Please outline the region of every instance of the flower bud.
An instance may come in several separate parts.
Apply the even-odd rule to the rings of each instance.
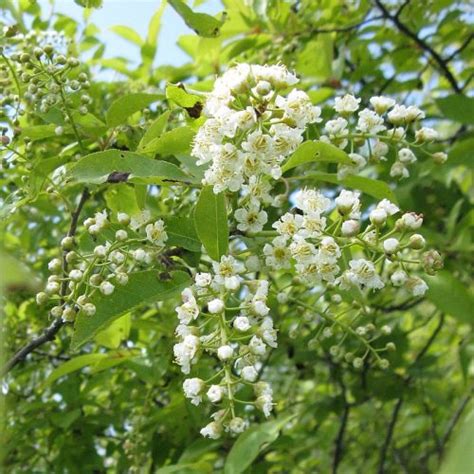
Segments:
[[[99,288],[102,294],[107,295],[105,296],[111,295],[114,291],[115,288],[113,284],[107,281],[105,281],[101,283]]]
[[[354,236],[358,234],[360,230],[360,224],[358,221],[354,220],[350,220],[344,221],[341,227],[341,234],[346,237],[350,237]]]
[[[385,210],[380,208],[376,208],[370,212],[369,218],[372,224],[378,227],[385,225],[388,216]]]
[[[105,258],[107,254],[107,249],[104,245],[100,245],[95,247],[93,252],[96,257],[101,258]]]
[[[82,308],[85,315],[87,316],[91,316],[95,315],[96,311],[96,307],[94,304],[90,303],[86,303],[83,308]]]
[[[409,239],[409,244],[410,248],[417,250],[422,250],[425,246],[426,242],[423,236],[419,234],[413,234]]]
[[[246,381],[253,382],[257,379],[258,375],[258,373],[254,366],[244,366],[241,372],[241,377]]]
[[[395,343],[392,342],[388,342],[385,347],[386,350],[390,352],[394,352],[396,351],[396,347]]]
[[[239,434],[243,432],[247,427],[247,422],[243,419],[239,417],[234,417],[230,422],[228,426],[229,432],[232,434]]]
[[[65,236],[61,241],[61,246],[63,250],[72,250],[75,244],[75,241],[73,237],[71,236]]]
[[[403,214],[401,218],[397,221],[396,226],[401,229],[406,230],[416,230],[420,228],[423,222],[423,215],[421,214],[418,215],[413,212]]]
[[[224,392],[223,388],[218,385],[211,385],[209,389],[206,394],[207,394],[208,399],[213,403],[217,403],[221,401],[223,397],[224,393]]]
[[[59,258],[55,258],[49,262],[48,265],[48,269],[51,273],[55,273],[56,274],[61,272],[62,268],[62,263],[60,259]]]
[[[424,269],[428,275],[433,275],[439,270],[443,268],[443,260],[440,254],[435,250],[431,250],[423,253],[423,265]]]
[[[77,269],[74,269],[69,272],[69,278],[73,281],[78,282],[82,279],[83,275],[82,271],[81,271]]]
[[[385,325],[381,327],[381,330],[382,334],[386,335],[390,335],[392,333],[392,329],[389,325]]]
[[[127,274],[123,272],[119,272],[115,274],[115,280],[116,280],[118,284],[123,286],[127,284],[129,280],[129,278]]]
[[[385,252],[389,255],[393,254],[397,252],[399,248],[399,243],[398,239],[394,238],[387,238],[383,243],[383,247]]]
[[[61,126],[59,126],[55,128],[55,134],[58,136],[60,136],[64,134],[64,128]]]
[[[433,161],[437,164],[443,164],[447,161],[448,157],[448,156],[446,153],[442,152],[436,152],[438,153],[434,153],[432,156]]]
[[[117,215],[117,219],[120,224],[125,226],[130,224],[130,217],[127,213],[121,212],[120,211]]]
[[[224,345],[220,347],[219,347],[217,351],[217,355],[220,360],[223,361],[230,360],[228,359],[232,358],[234,352],[231,346],[229,345]]]
[[[237,330],[241,332],[244,332],[250,329],[250,324],[248,318],[245,316],[239,316],[237,317],[236,317],[233,323],[233,327]]]
[[[74,309],[70,307],[65,307],[62,313],[62,320],[66,322],[70,322],[74,321],[75,317],[76,317],[76,313]]]
[[[378,362],[379,367],[383,370],[386,370],[390,365],[389,361],[386,359],[380,359]]]
[[[399,287],[397,286],[402,286],[407,280],[408,277],[405,271],[401,270],[397,270],[392,274],[390,278],[393,285]]]
[[[51,314],[54,318],[58,318],[62,316],[63,312],[63,308],[60,306],[56,306],[52,308],[50,312]]]
[[[354,368],[357,369],[358,369],[362,368],[363,364],[363,359],[359,357],[355,357],[352,363]]]
[[[89,282],[92,286],[98,286],[102,281],[102,276],[99,274],[94,274],[90,277]]]
[[[217,298],[212,300],[208,303],[208,309],[211,314],[215,314],[220,313],[224,310],[225,306],[224,302],[220,299]]]
[[[59,282],[55,281],[52,281],[48,282],[45,289],[45,293],[46,293],[49,295],[55,294],[59,292],[60,288],[60,286]]]
[[[48,300],[48,295],[44,292],[39,292],[36,296],[36,302],[38,305],[42,305],[45,304]]]

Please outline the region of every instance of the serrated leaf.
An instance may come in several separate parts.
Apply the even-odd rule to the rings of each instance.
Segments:
[[[169,276],[161,275],[156,271],[145,271],[132,274],[127,285],[123,286],[117,286],[113,294],[108,297],[98,293],[91,298],[91,302],[96,306],[96,315],[90,316],[81,313],[77,316],[74,327],[74,331],[70,347],[75,350],[91,339],[101,330],[126,313],[142,305],[164,300],[173,297],[181,292],[190,283],[190,278],[187,273],[180,271],[171,272]]]
[[[474,124],[474,98],[460,94],[454,94],[447,97],[441,98],[435,101],[443,116],[449,119],[465,124]]]
[[[329,162],[345,164],[351,164],[352,162],[347,154],[336,146],[319,141],[308,141],[301,144],[289,158],[282,168],[283,173],[299,165],[311,162]]]
[[[282,420],[275,420],[266,422],[259,425],[254,425],[240,435],[227,456],[224,468],[224,474],[239,474],[245,471],[252,463],[261,451],[267,446],[272,443],[277,439],[282,428],[292,417],[288,417]]]
[[[216,261],[220,260],[221,256],[227,254],[229,238],[226,206],[224,193],[214,194],[213,190],[211,186],[207,186],[202,189],[195,209],[194,218],[194,223],[197,234],[200,240],[211,258]]]
[[[142,151],[151,140],[155,139],[160,137],[164,131],[168,122],[170,111],[166,111],[154,120],[154,121],[145,132],[138,146],[137,150]]]
[[[207,14],[195,12],[181,0],[169,0],[169,3],[181,17],[189,28],[196,32],[199,36],[213,38],[220,34],[220,29],[224,22],[217,19]]]
[[[156,160],[152,158],[134,153],[118,150],[108,150],[106,151],[93,153],[84,157],[71,167],[70,171],[70,175],[72,179],[78,182],[97,184],[103,183],[110,179],[110,174],[119,174],[123,175],[123,181],[143,183],[145,182],[157,184],[169,181],[191,182],[192,178],[187,175],[179,168],[174,164],[161,160]]]
[[[456,318],[462,323],[474,324],[474,315],[473,311],[474,305],[474,296],[465,285],[456,278],[447,270],[439,271],[436,276],[425,277],[429,288],[426,295],[429,300],[440,310]]]
[[[194,227],[194,223],[192,219],[187,217],[178,217],[171,216],[162,218],[164,219],[166,226],[166,231],[168,236],[167,245],[174,245],[195,252],[199,252],[201,249],[201,243]]]
[[[106,114],[106,120],[109,127],[114,127],[119,125],[125,123],[130,116],[157,101],[165,97],[161,94],[132,93],[123,96],[115,100],[111,105]]]
[[[141,151],[145,153],[156,153],[162,156],[166,156],[189,152],[192,141],[196,133],[191,127],[185,126],[183,127],[179,127],[164,133],[160,137],[153,139],[145,145]]]
[[[340,185],[349,188],[358,190],[379,200],[386,198],[392,202],[397,204],[397,199],[393,192],[388,185],[388,184],[382,181],[360,176],[348,176],[345,178],[339,179],[336,174],[317,172],[313,172],[309,173],[305,173],[301,178],[303,180],[308,180],[321,181]]]
[[[110,27],[110,30],[126,40],[136,45],[141,47],[144,43],[142,39],[138,33],[132,28],[127,26],[121,25],[117,25]]]

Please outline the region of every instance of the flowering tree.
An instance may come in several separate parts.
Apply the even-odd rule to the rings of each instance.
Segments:
[[[164,1],[151,19],[145,37],[124,25],[113,31],[140,48],[141,64],[135,68],[122,58],[108,58],[90,13],[101,1],[77,1],[86,8],[84,25],[62,14],[46,15],[35,2],[9,2],[3,7],[2,68],[2,267],[4,362],[2,373],[5,405],[2,450],[8,472],[226,472],[436,472],[451,436],[472,398],[472,295],[469,290],[472,178],[467,171],[471,148],[474,100],[468,93],[473,70],[467,65],[472,49],[467,12],[457,2],[349,2],[223,1],[225,13],[215,17],[192,10],[184,1],[168,0],[170,5],[194,32],[177,40],[191,61],[179,67],[153,65]],[[463,472],[463,458],[453,455],[445,461],[444,472]],[[100,79],[107,69],[119,73],[113,81]]]

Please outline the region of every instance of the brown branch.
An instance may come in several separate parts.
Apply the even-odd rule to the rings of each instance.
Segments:
[[[30,353],[47,342],[53,340],[58,332],[65,323],[60,316],[58,317],[45,329],[41,335],[33,339],[10,358],[2,368],[0,374],[1,378],[19,363],[25,359]],[[83,207],[90,195],[88,190],[86,187],[83,191],[76,209],[71,213],[71,223],[67,235],[72,237],[76,233],[79,217]],[[67,282],[64,280],[60,294],[64,298],[67,288]],[[65,258],[65,254],[63,254],[63,271],[66,272],[67,268],[67,263]]]
[[[437,64],[444,77],[448,80],[453,90],[457,93],[462,93],[461,89],[449,68],[445,60],[425,41],[412,31],[402,22],[400,20],[398,16],[391,14],[384,4],[379,0],[374,0],[376,5],[381,11],[386,19],[392,22],[397,28],[401,32],[411,39],[423,50],[430,55]]]
[[[470,43],[474,38],[474,33],[471,33],[461,45],[458,49],[455,50],[452,54],[448,56],[445,60],[446,63],[451,61],[455,57],[463,51]]]
[[[395,428],[402,405],[404,401],[403,394],[402,394],[395,404],[385,438],[379,456],[379,463],[377,473],[380,474],[384,474],[385,470],[385,464],[387,455],[393,436]],[[438,324],[429,338],[415,359],[415,360],[409,369],[413,369],[429,349],[437,336],[441,330],[444,323],[445,316],[443,312],[440,317]],[[409,385],[413,377],[413,373],[404,378],[403,382],[405,387]]]

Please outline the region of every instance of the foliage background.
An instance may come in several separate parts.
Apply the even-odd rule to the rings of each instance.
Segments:
[[[391,95],[404,103],[421,105],[443,138],[432,149],[449,151],[449,161],[442,167],[428,161],[418,162],[411,176],[393,189],[401,207],[425,214],[424,234],[430,245],[445,255],[445,270],[432,279],[428,297],[412,308],[387,303],[378,317],[397,326],[391,340],[397,344],[388,372],[358,371],[332,361],[324,344],[317,348],[307,345],[312,335],[296,309],[273,304],[272,311],[280,322],[279,346],[266,370],[277,389],[277,418],[251,432],[253,437],[233,446],[233,440],[211,441],[201,439],[198,433],[206,415],[185,401],[181,393],[181,376],[172,359],[174,321],[173,302],[147,306],[120,318],[104,333],[75,352],[70,349],[71,329],[65,327],[54,341],[34,351],[3,380],[5,419],[0,447],[7,472],[219,472],[243,472],[251,461],[250,472],[428,472],[436,472],[463,414],[469,422],[472,440],[472,299],[471,295],[473,202],[472,171],[474,104],[471,86],[473,74],[472,16],[466,3],[446,0],[412,1],[275,0],[223,1],[224,21],[217,15],[218,30],[204,37],[191,32],[174,39],[189,58],[184,65],[156,66],[155,57],[162,9],[137,33],[125,28],[115,30],[141,52],[141,63],[137,68],[122,58],[103,58],[104,48],[92,9],[83,9],[83,19],[42,11],[36,2],[3,0],[1,22],[20,31],[56,29],[71,39],[70,51],[82,58],[81,70],[92,72],[91,115],[103,121],[113,101],[134,92],[163,93],[166,83],[185,82],[198,90],[210,90],[214,76],[236,60],[259,64],[281,62],[299,74],[314,103],[324,106],[340,91],[351,91],[367,101],[372,95]],[[6,358],[49,324],[46,315],[35,304],[34,295],[45,278],[47,261],[58,254],[58,243],[67,230],[70,218],[60,200],[75,204],[83,186],[71,183],[61,190],[48,188],[48,180],[56,167],[75,159],[67,147],[72,136],[54,137],[55,119],[29,114],[14,125],[7,107],[2,118],[15,148],[23,152],[22,134],[12,138],[13,128],[38,127],[30,160],[9,165],[10,150],[3,149],[1,183],[3,248],[2,253],[2,285],[4,292],[2,335]],[[183,197],[164,190],[159,201],[141,185],[100,185],[84,208],[84,218],[107,203],[111,209],[142,205],[166,213],[174,210],[172,201]],[[151,119],[172,105],[163,95],[144,119],[138,114],[117,118],[116,147],[134,150]],[[84,122],[81,132],[92,145],[100,148],[111,127]],[[470,444],[445,463],[444,473],[469,472]],[[64,363],[81,358],[76,370],[65,374]],[[5,47],[10,39],[5,33],[0,41]],[[100,1],[77,1],[99,7]],[[102,9],[113,8],[113,2],[105,1]]]

